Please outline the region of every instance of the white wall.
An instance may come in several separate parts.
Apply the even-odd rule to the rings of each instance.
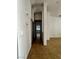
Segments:
[[[60,17],[56,17],[51,15],[49,11],[48,13],[48,34],[49,38],[52,37],[61,37],[61,18]]]
[[[37,12],[41,12],[39,11],[43,12],[43,6],[39,5],[36,5],[32,7],[32,13],[31,11],[32,15],[31,16],[33,17],[31,17],[34,22],[34,13]]]
[[[48,35],[48,25],[47,12],[47,4],[46,0],[44,0],[44,20],[43,21],[44,25],[43,23],[44,29],[44,45],[47,45]]]
[[[17,29],[18,41],[18,59],[26,59],[31,47],[31,7],[30,0],[18,0],[18,7],[17,5],[18,11],[17,10],[18,14],[17,13],[18,16],[18,18],[17,23],[18,21],[17,25]]]

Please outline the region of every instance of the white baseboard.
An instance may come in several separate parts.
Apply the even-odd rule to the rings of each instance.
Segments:
[[[48,39],[54,39],[58,38],[61,39],[61,37],[51,37]]]
[[[31,49],[31,47],[30,47],[26,55],[25,54],[25,59],[27,59]]]

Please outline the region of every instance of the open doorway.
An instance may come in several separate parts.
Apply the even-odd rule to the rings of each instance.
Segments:
[[[34,22],[32,22],[32,43],[38,43],[43,44],[43,41],[42,36],[43,38],[42,33],[42,12],[35,12],[34,15]]]

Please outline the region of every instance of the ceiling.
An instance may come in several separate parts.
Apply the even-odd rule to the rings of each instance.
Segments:
[[[61,0],[46,0],[47,2],[47,9],[49,13],[53,16],[57,16],[61,14]],[[31,0],[31,3],[34,4],[40,4],[44,2],[44,0]]]

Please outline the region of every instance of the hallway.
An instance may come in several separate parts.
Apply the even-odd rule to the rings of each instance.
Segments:
[[[47,46],[43,46],[42,44],[36,42],[32,44],[32,46],[31,50],[27,59],[61,59],[61,39],[59,38],[53,38],[55,39],[51,39],[48,41],[48,45]]]
[[[17,12],[18,16],[17,31],[18,48],[17,52],[18,50],[17,54],[18,53],[17,55],[18,59],[28,59],[26,58],[31,59],[58,59],[62,58],[60,56],[61,49],[60,45],[61,47],[60,43],[61,39],[52,39],[48,40],[49,38],[60,37],[61,37],[61,8],[60,10],[61,5],[60,4],[61,0],[18,0],[18,14]],[[36,42],[32,44],[32,41],[35,40],[36,40],[36,39],[41,40],[42,44],[39,43],[41,42],[37,42],[37,41]]]

